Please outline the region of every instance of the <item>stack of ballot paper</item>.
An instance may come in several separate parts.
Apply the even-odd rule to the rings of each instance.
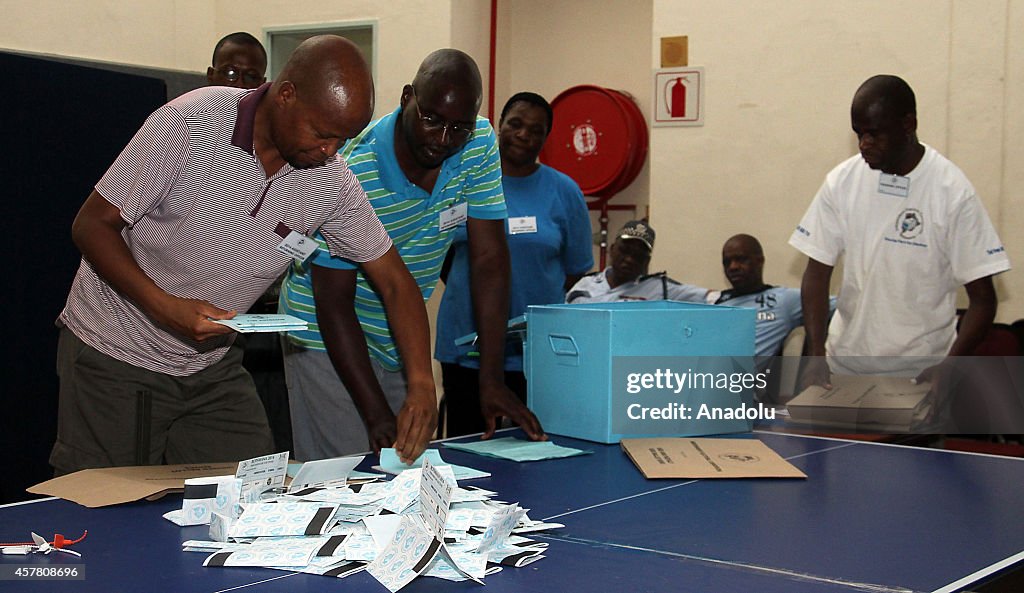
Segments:
[[[930,410],[928,395],[931,385],[927,383],[913,384],[909,378],[872,376],[832,375],[832,389],[816,386],[811,386],[789,401],[786,406],[793,422],[831,428],[870,430],[885,432],[908,432],[924,422]]]
[[[421,575],[453,581],[471,580],[481,584],[484,578],[507,567],[521,567],[543,558],[548,544],[523,537],[526,533],[564,527],[560,524],[532,521],[518,504],[494,500],[495,492],[458,484],[451,466],[431,463],[438,456],[423,456],[412,469],[405,469],[392,480],[354,483],[348,476],[355,464],[335,460],[306,469],[302,485],[298,474],[291,487],[263,491],[256,502],[238,501],[236,513],[211,513],[209,540],[185,540],[183,551],[206,553],[205,567],[261,567],[340,578],[365,570],[393,593]],[[248,465],[276,478],[280,459],[270,456]],[[236,490],[242,478],[222,481]]]
[[[299,318],[285,314],[240,314],[231,319],[217,320],[210,320],[231,328],[240,333],[271,332],[282,332],[308,329],[307,322]]]
[[[459,443],[443,443],[446,447],[490,457],[520,462],[561,458],[589,454],[593,452],[557,445],[550,441],[526,441],[512,437]]]

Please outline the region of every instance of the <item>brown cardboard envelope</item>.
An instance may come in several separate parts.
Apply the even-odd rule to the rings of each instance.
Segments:
[[[664,437],[660,438],[626,439],[621,440],[621,447],[647,478],[806,478],[806,475],[759,440],[747,439]]]
[[[145,498],[152,499],[184,488],[184,481],[189,478],[229,475],[234,475],[238,462],[145,466],[87,469],[48,480],[27,489],[29,493],[55,496],[92,508],[130,502]]]

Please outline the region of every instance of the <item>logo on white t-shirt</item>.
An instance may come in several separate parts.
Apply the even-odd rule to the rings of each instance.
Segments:
[[[900,236],[905,239],[913,239],[920,235],[923,230],[923,215],[918,209],[908,208],[902,211],[899,215],[896,222],[896,229]]]

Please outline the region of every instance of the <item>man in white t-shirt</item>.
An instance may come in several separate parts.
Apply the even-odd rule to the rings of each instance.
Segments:
[[[655,232],[645,220],[635,220],[627,223],[620,231],[610,250],[610,265],[606,269],[586,275],[569,290],[566,296],[566,304],[648,300],[669,300],[689,302],[704,302],[708,294],[708,289],[680,283],[668,277],[665,272],[649,274],[648,269],[654,244]]]
[[[868,79],[855,93],[851,108],[852,127],[859,140],[859,154],[839,164],[827,177],[789,242],[809,257],[802,283],[802,301],[807,344],[812,358],[801,377],[801,385],[829,385],[829,370],[846,374],[886,374],[930,380],[943,357],[967,355],[986,333],[996,314],[996,295],[991,277],[1010,268],[1008,257],[970,181],[951,161],[917,139],[916,101],[909,85],[897,76],[881,75]],[[827,331],[829,282],[840,255],[844,258],[844,272],[837,307]],[[955,300],[958,287],[964,285],[970,302],[960,328],[956,330]]]

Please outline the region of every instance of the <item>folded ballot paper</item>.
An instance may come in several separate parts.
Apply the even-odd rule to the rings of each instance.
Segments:
[[[216,516],[229,521],[236,519],[242,511],[239,503],[259,501],[267,490],[284,489],[289,452],[282,452],[238,462],[234,475],[189,478],[184,481],[183,507],[164,514],[165,519],[182,526],[211,524]]]
[[[271,332],[282,332],[308,329],[307,322],[299,318],[285,314],[240,314],[231,319],[215,320],[210,321],[229,327],[240,333]]]
[[[420,457],[408,465],[401,461],[396,451],[392,448],[382,448],[380,455],[380,465],[374,466],[375,470],[397,475],[408,469],[422,467],[425,460],[429,459],[434,465],[450,467],[456,480],[471,479],[489,477],[490,473],[472,468],[448,463],[443,460],[438,449],[426,449]]]
[[[786,404],[792,422],[835,428],[878,430],[886,432],[908,431],[925,421],[930,408],[928,397],[930,387],[928,383],[915,384],[905,377],[832,375],[832,389],[816,386],[810,386]]]
[[[351,462],[338,460],[304,466],[301,489],[264,491],[259,502],[245,502],[244,496],[235,499],[239,516],[212,512],[209,540],[185,540],[182,551],[204,553],[202,564],[210,569],[235,566],[257,567],[341,578],[364,570],[393,593],[419,576],[482,583],[483,578],[507,568],[523,567],[544,557],[548,544],[523,537],[525,533],[560,528],[564,525],[530,520],[525,509],[516,504],[493,500],[497,493],[478,488],[458,486],[452,466],[432,464],[430,456],[420,460],[420,467],[403,470],[391,481],[354,483],[338,477],[351,469]],[[274,465],[268,457],[254,464],[262,468]]]
[[[186,479],[184,483],[183,504],[182,509],[176,509],[164,514],[164,518],[180,526],[202,525],[210,524],[212,517],[217,514],[233,519],[238,517],[241,509],[239,505],[242,486],[242,480],[232,475],[208,477]]]

